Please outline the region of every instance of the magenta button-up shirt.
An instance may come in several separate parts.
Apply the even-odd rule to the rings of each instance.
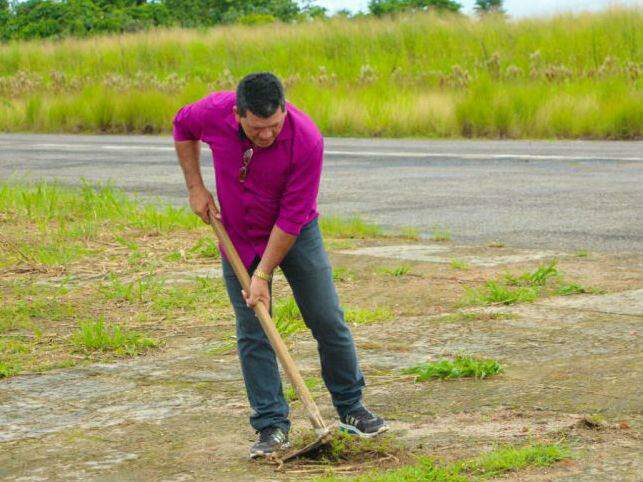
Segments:
[[[272,229],[275,224],[284,231],[292,235],[298,235],[303,226],[318,216],[317,199],[323,159],[323,138],[313,121],[304,113],[288,102],[286,106],[287,115],[282,129],[273,144],[267,148],[255,148],[245,182],[239,182],[239,171],[242,165],[244,151],[251,146],[250,141],[241,137],[239,125],[235,120],[233,110],[237,98],[234,92],[223,91],[213,93],[180,109],[173,120],[173,136],[175,141],[200,140],[208,144],[212,150],[216,184],[216,191],[223,223],[246,268],[250,266],[255,256],[263,256]]]

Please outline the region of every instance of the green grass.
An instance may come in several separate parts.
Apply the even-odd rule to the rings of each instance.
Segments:
[[[433,229],[431,239],[434,241],[440,242],[451,241],[451,233],[449,229],[438,226],[434,226]]]
[[[407,275],[411,270],[411,266],[404,264],[405,265],[400,265],[393,268],[380,268],[378,271],[383,274],[388,276],[397,277],[401,277]]]
[[[305,385],[311,392],[317,390],[323,386],[323,380],[318,377],[309,377],[304,380]],[[287,401],[291,402],[299,399],[293,387],[289,385],[284,391],[284,395]]]
[[[217,244],[212,236],[206,236],[199,239],[195,245],[190,249],[191,252],[202,258],[215,259],[219,259],[221,256]]]
[[[109,225],[113,230],[122,227],[138,228],[146,231],[163,233],[178,229],[191,229],[202,226],[199,218],[186,210],[164,203],[147,203],[110,185],[84,183],[80,188],[63,186],[54,182],[42,181],[26,184],[0,181],[0,212],[5,212],[40,225],[46,227],[48,223],[54,223],[61,238],[78,238],[78,230],[90,235],[96,232],[96,225]]]
[[[557,261],[553,259],[550,263],[539,266],[535,271],[523,274],[519,276],[505,275],[505,277],[507,284],[515,286],[540,287],[544,286],[548,280],[558,277],[559,273],[557,267]]]
[[[77,308],[73,305],[69,303],[60,301],[49,295],[39,295],[31,296],[24,293],[24,298],[11,302],[4,302],[0,307],[0,334],[13,330],[24,329],[39,334],[41,330],[41,323],[46,321],[51,323],[62,321],[71,318],[75,315]]]
[[[306,327],[299,309],[293,297],[289,297],[275,302],[273,312],[273,320],[280,334],[284,337],[290,336],[305,329]]]
[[[351,308],[344,308],[345,320],[347,323],[356,325],[374,323],[390,320],[393,315],[388,309],[380,307],[373,309]]]
[[[347,268],[338,267],[334,267],[332,273],[333,280],[343,282],[350,281],[354,280],[355,276],[354,272]]]
[[[456,356],[454,360],[443,360],[436,362],[427,362],[402,370],[402,373],[416,375],[415,380],[419,382],[434,379],[478,378],[479,379],[487,378],[502,372],[503,370],[501,366],[497,361],[489,359],[480,359],[467,356]]]
[[[530,467],[540,468],[550,466],[557,462],[570,457],[569,450],[556,444],[537,444],[519,448],[509,446],[500,448],[494,451],[471,460],[463,462],[458,465],[459,470],[478,477],[489,478],[498,477],[510,472]]]
[[[149,275],[133,281],[128,282],[124,282],[114,275],[110,275],[108,281],[99,287],[99,292],[103,294],[107,300],[124,301],[131,303],[141,303],[150,301],[156,297],[161,291],[165,281],[153,275]]]
[[[31,351],[29,347],[19,339],[10,339],[0,339],[0,379],[10,377],[20,373],[22,368],[20,362],[20,355],[28,354]]]
[[[151,305],[155,312],[160,315],[171,313],[175,315],[181,312],[200,312],[202,317],[207,313],[220,308],[227,310],[229,306],[229,301],[225,285],[222,279],[213,279],[200,277],[190,283],[168,286],[166,285],[152,296],[150,298]],[[218,313],[219,318],[222,313]]]
[[[601,291],[595,288],[587,288],[575,283],[566,282],[557,268],[557,261],[553,259],[551,262],[539,266],[532,272],[528,272],[518,275],[505,274],[502,280],[489,280],[480,288],[465,287],[465,296],[462,305],[492,304],[512,304],[522,302],[531,302],[542,296],[555,295],[568,295],[580,293],[595,293]]]
[[[9,42],[0,48],[0,131],[14,131],[130,133],[169,133],[172,118],[179,107],[215,89],[231,89],[245,73],[271,69],[283,78],[289,99],[313,117],[325,135],[407,137],[552,137],[633,138],[640,137],[643,114],[640,80],[642,15],[638,8],[505,21],[491,16],[480,20],[468,17],[427,14],[400,15],[393,18],[340,19],[294,25],[238,26],[225,26],[204,30],[153,30],[148,32],[58,41]]]
[[[110,326],[106,326],[103,319],[99,318],[100,319],[81,322],[78,330],[72,334],[71,341],[77,350],[85,353],[102,352],[112,352],[118,355],[127,355],[131,356],[139,354],[157,346],[159,342],[138,332],[125,330],[118,325]]]
[[[320,216],[320,227],[323,235],[333,238],[355,238],[360,239],[385,236],[381,227],[375,224],[369,223],[357,216],[349,218],[344,218],[337,216]]]
[[[465,270],[469,269],[469,265],[464,261],[459,259],[453,258],[450,262],[450,266],[454,269],[461,270]]]
[[[432,458],[421,456],[416,463],[395,469],[374,471],[354,477],[343,477],[329,476],[316,479],[317,482],[335,482],[345,480],[350,480],[356,482],[470,482],[498,477],[525,469],[547,467],[571,457],[569,449],[558,444],[534,444],[522,447],[515,447],[511,446],[499,447],[494,450],[471,459],[452,462],[447,464],[441,464]]]
[[[534,287],[509,287],[496,281],[487,281],[482,288],[475,288],[465,287],[466,293],[464,303],[468,305],[487,304],[512,304],[522,302],[531,302],[538,298],[540,292],[538,288]]]

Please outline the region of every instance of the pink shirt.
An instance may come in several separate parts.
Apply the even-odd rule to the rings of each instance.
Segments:
[[[175,141],[200,140],[208,144],[212,150],[216,184],[216,191],[223,223],[244,264],[248,268],[255,257],[263,255],[272,229],[275,224],[285,232],[297,236],[304,225],[317,217],[317,197],[322,167],[323,151],[323,139],[317,127],[309,117],[290,103],[285,106],[287,114],[282,130],[272,145],[267,148],[255,148],[244,183],[239,181],[239,171],[243,162],[243,152],[251,146],[249,140],[241,138],[232,110],[236,100],[235,92],[222,91],[213,93],[180,109],[173,120],[173,136]]]

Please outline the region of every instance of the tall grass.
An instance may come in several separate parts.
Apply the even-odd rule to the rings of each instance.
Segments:
[[[609,9],[603,12],[510,21],[490,17],[480,20],[459,16],[415,15],[384,19],[334,20],[301,25],[229,26],[200,31],[174,29],[79,40],[13,42],[0,47],[0,130],[10,131],[123,132],[169,133],[173,114],[181,106],[217,89],[231,89],[246,72],[271,69],[284,79],[289,99],[309,113],[327,135],[383,136],[557,137],[639,138],[643,121],[643,97],[640,87],[642,9]]]
[[[121,190],[108,185],[84,183],[81,188],[72,188],[45,181],[28,184],[0,181],[0,211],[28,220],[38,225],[55,222],[59,227],[57,234],[65,238],[76,238],[95,233],[97,224],[120,224],[135,228],[159,232],[165,232],[177,229],[191,229],[201,226],[199,219],[183,208],[178,208],[166,203],[145,203]]]

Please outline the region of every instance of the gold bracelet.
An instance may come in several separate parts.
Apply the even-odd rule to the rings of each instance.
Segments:
[[[254,270],[253,276],[255,276],[266,281],[270,282],[272,278],[273,277],[260,269],[258,268]]]

